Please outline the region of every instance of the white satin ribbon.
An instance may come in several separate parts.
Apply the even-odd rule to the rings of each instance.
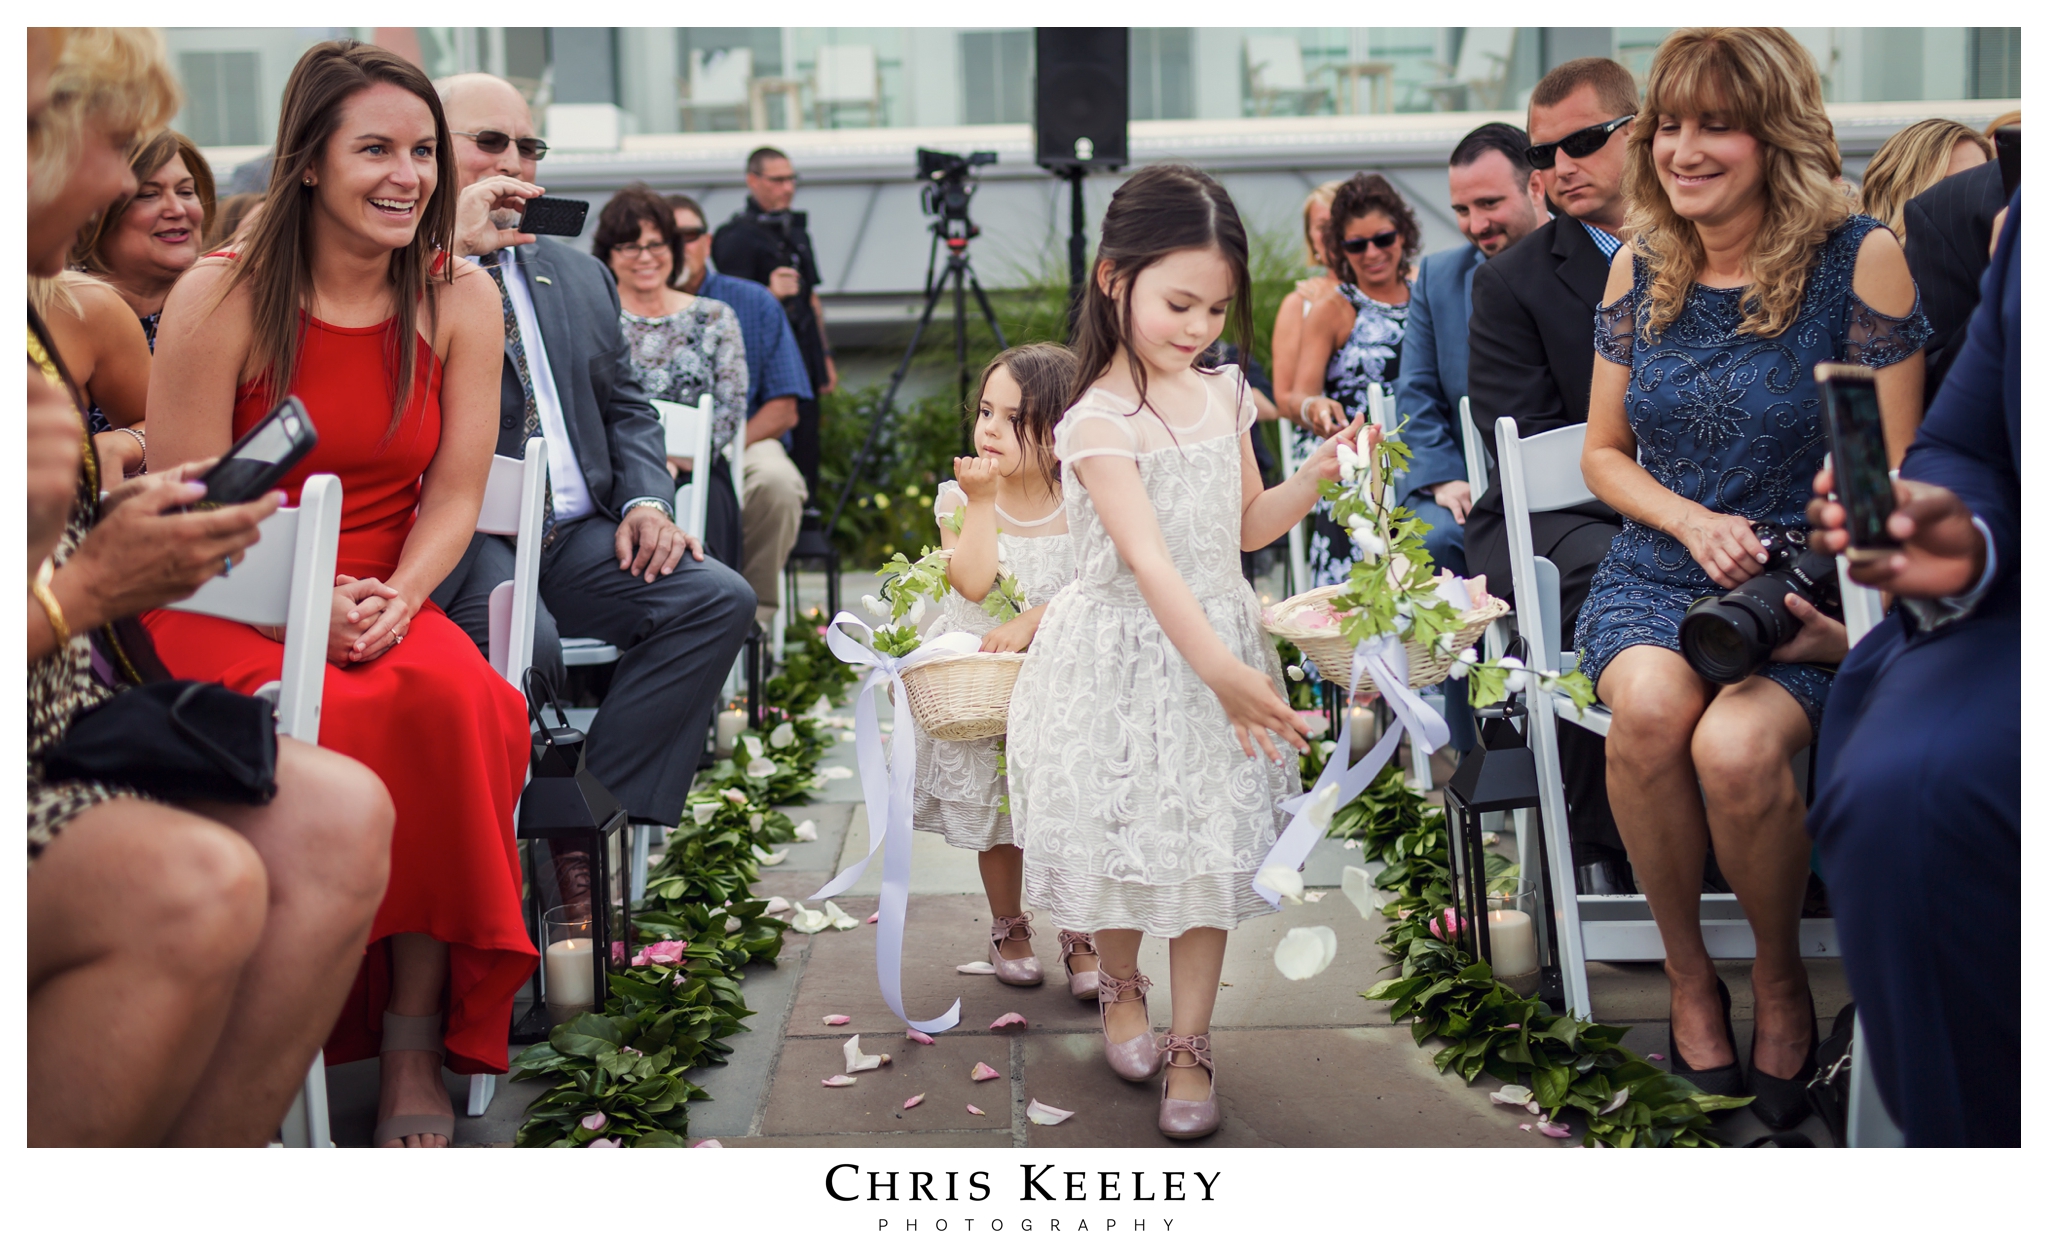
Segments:
[[[890,1010],[912,1028],[933,1035],[953,1028],[959,1020],[960,1002],[957,998],[948,1012],[929,1020],[911,1020],[904,1012],[901,991],[901,963],[912,855],[912,824],[916,770],[916,741],[913,716],[900,674],[914,663],[976,653],[981,642],[976,635],[958,631],[944,634],[899,659],[876,651],[849,634],[842,626],[868,627],[851,613],[841,612],[828,628],[827,645],[842,662],[873,666],[855,703],[857,755],[870,832],[870,851],[858,862],[844,870],[810,898],[821,901],[839,895],[860,880],[877,850],[883,851],[883,873],[876,938],[876,964],[879,989]],[[868,693],[894,682],[894,724],[885,768],[879,719]]]
[[[1356,798],[1377,778],[1396,750],[1405,728],[1412,728],[1423,755],[1434,751],[1448,740],[1448,728],[1443,718],[1407,687],[1407,651],[1396,635],[1387,634],[1360,644],[1353,653],[1351,685],[1346,697],[1344,720],[1334,749],[1315,785],[1309,790],[1279,805],[1293,816],[1266,856],[1260,868],[1277,867],[1292,871],[1300,868],[1327,830],[1330,816]],[[1369,675],[1391,707],[1394,719],[1373,748],[1353,765],[1345,766],[1351,744],[1351,694],[1355,694],[1364,675]],[[1336,796],[1319,820],[1307,806],[1326,788],[1335,785]],[[1253,888],[1276,909],[1281,895],[1256,879]]]

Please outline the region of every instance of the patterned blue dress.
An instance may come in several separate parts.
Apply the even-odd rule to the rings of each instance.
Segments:
[[[1375,382],[1390,392],[1398,375],[1401,346],[1410,305],[1382,303],[1353,285],[1340,283],[1336,291],[1355,311],[1354,327],[1327,364],[1324,394],[1339,403],[1348,417],[1367,408],[1369,388]],[[1308,563],[1311,587],[1344,583],[1355,558],[1348,534],[1329,517],[1330,503],[1319,500],[1309,520]],[[1297,466],[1308,459],[1323,441],[1295,423],[1288,426]]]
[[[1820,247],[1798,318],[1783,334],[1769,339],[1738,333],[1740,291],[1696,285],[1676,320],[1653,343],[1636,320],[1647,301],[1649,277],[1644,259],[1635,257],[1633,286],[1626,296],[1597,310],[1595,340],[1599,355],[1631,369],[1624,407],[1644,467],[1661,485],[1716,512],[1784,526],[1804,527],[1804,510],[1827,446],[1811,367],[1830,359],[1882,368],[1918,352],[1933,330],[1917,299],[1908,315],[1893,318],[1871,309],[1851,288],[1858,251],[1865,236],[1882,224],[1859,214],[1833,230]],[[1722,591],[1677,539],[1629,519],[1598,569],[1577,620],[1578,667],[1593,681],[1622,650],[1641,643],[1679,650],[1679,622],[1695,599]],[[1783,686],[1801,705],[1817,730],[1834,670],[1816,665],[1771,662],[1758,673]]]

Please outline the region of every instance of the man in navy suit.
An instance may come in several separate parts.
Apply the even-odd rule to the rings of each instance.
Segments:
[[[1467,576],[1463,527],[1474,496],[1466,471],[1459,403],[1467,391],[1468,335],[1474,270],[1549,220],[1540,181],[1526,157],[1529,137],[1519,126],[1490,122],[1467,134],[1452,152],[1449,164],[1449,190],[1459,229],[1469,243],[1423,258],[1413,284],[1395,393],[1396,409],[1410,453],[1410,467],[1396,479],[1403,505],[1432,527],[1425,540],[1434,563]]]
[[[1903,544],[1896,554],[1854,564],[1855,579],[1897,595],[1900,611],[1871,631],[1846,658],[1830,695],[1818,748],[1818,791],[1809,817],[1867,1043],[1857,1045],[1857,1068],[1871,1068],[1887,1109],[1913,1146],[2018,1146],[2020,1142],[2020,653],[2021,649],[2020,356],[2021,203],[2015,195],[1962,348],[1903,462],[1889,532]],[[1836,552],[1848,544],[1842,506],[1818,499],[1808,506],[1817,547]],[[1824,471],[1815,486],[1824,495],[1833,487]]]

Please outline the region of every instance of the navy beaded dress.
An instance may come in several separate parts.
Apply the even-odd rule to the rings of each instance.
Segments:
[[[1622,299],[1597,308],[1595,342],[1599,355],[1631,369],[1624,407],[1644,468],[1663,486],[1716,512],[1783,526],[1804,527],[1804,511],[1827,447],[1812,366],[1823,361],[1854,362],[1878,369],[1904,360],[1920,349],[1933,330],[1917,299],[1908,315],[1894,318],[1874,310],[1852,290],[1858,248],[1878,221],[1858,214],[1834,229],[1821,245],[1796,321],[1778,337],[1740,334],[1740,291],[1695,284],[1678,317],[1652,342],[1638,320],[1647,310],[1649,274],[1643,257],[1635,257],[1633,287]],[[1679,622],[1695,599],[1722,591],[1677,538],[1628,519],[1595,574],[1577,622],[1578,667],[1596,683],[1603,669],[1624,649],[1644,643],[1679,651]],[[1770,662],[1758,672],[1789,691],[1817,729],[1834,670],[1813,665]]]

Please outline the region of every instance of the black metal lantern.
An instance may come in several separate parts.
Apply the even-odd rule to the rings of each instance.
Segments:
[[[517,833],[529,853],[529,888],[542,955],[541,998],[557,1018],[590,1008],[602,1009],[608,990],[608,974],[629,968],[632,939],[631,910],[632,850],[626,811],[584,765],[584,733],[571,725],[557,704],[552,725],[536,702],[532,709],[540,731],[535,735],[532,776],[521,796]]]
[[[1466,753],[1444,790],[1452,903],[1450,917],[1441,924],[1444,937],[1475,959],[1495,963],[1488,908],[1487,882],[1482,814],[1536,807],[1540,802],[1534,755],[1509,720],[1495,718],[1484,721],[1478,746]]]

